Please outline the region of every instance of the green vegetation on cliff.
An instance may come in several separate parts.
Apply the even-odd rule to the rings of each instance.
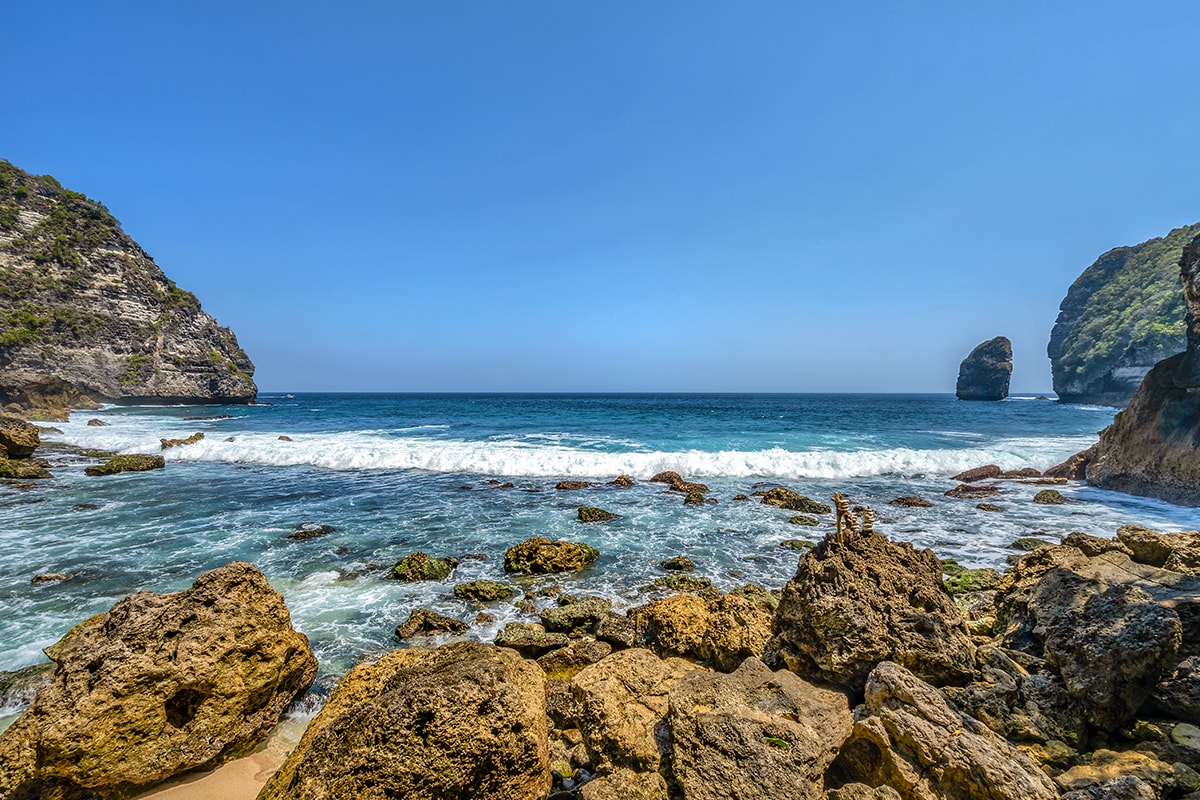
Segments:
[[[1132,247],[1118,247],[1104,254],[1075,280],[1062,304],[1048,347],[1055,390],[1064,400],[1125,404],[1147,370],[1156,362],[1185,349],[1185,309],[1178,265],[1183,246],[1200,231],[1200,222]]]

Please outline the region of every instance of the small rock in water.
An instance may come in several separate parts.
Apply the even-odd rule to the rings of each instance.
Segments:
[[[732,499],[732,501],[736,501],[740,502],[749,500],[748,496],[744,494],[736,494]]]
[[[902,496],[889,501],[889,505],[905,507],[911,507],[924,508],[933,507],[934,504],[929,501],[919,497],[913,496]]]
[[[696,568],[694,563],[688,556],[676,556],[660,562],[660,566],[664,569],[669,571],[684,572],[692,572]]]
[[[1186,723],[1181,723],[1174,726],[1171,731],[1170,736],[1172,742],[1189,747],[1196,750],[1200,750],[1200,727]]]
[[[976,509],[988,512],[1002,512],[1004,509],[1000,506],[988,503],[980,503],[976,505]]]
[[[684,499],[684,505],[701,505],[705,504],[704,494],[699,491],[689,491]]]
[[[556,490],[565,491],[571,491],[589,488],[591,484],[586,481],[562,481],[555,485]]]
[[[967,470],[950,478],[961,483],[972,483],[982,480],[1000,477],[1002,473],[1001,467],[991,464]]]
[[[580,507],[577,513],[579,521],[587,523],[608,521],[619,518],[619,515],[596,507]]]
[[[36,584],[65,581],[69,579],[68,575],[60,573],[38,573],[33,576],[31,580],[31,584]]]
[[[197,432],[186,438],[178,439],[160,439],[161,449],[165,450],[173,447],[193,444],[205,438],[202,432]]]
[[[461,599],[467,599],[488,602],[510,598],[514,593],[513,588],[505,583],[482,579],[456,585],[453,590],[455,596]]]
[[[1054,545],[1052,542],[1047,541],[1033,537],[1023,537],[1014,541],[1007,546],[1010,548],[1030,552],[1041,547]]]
[[[797,515],[792,517],[788,520],[789,524],[805,526],[817,526],[820,524],[819,520],[814,517],[803,515]]]
[[[85,469],[85,474],[92,476],[101,476],[127,472],[145,471],[165,468],[165,460],[162,455],[129,454],[112,457],[106,464],[90,466]]]
[[[109,424],[97,418],[94,418],[87,421],[87,426],[92,427],[104,427],[109,426]]]
[[[623,488],[628,488],[636,484],[633,479],[627,475],[622,474],[609,483],[609,485],[614,485]]]
[[[336,531],[336,527],[309,522],[300,524],[287,538],[295,540],[306,540],[316,538],[330,534]]]
[[[294,441],[288,436],[284,435],[280,435],[278,438],[278,441],[290,442]]]
[[[996,496],[1001,494],[1000,490],[994,486],[988,485],[980,486],[969,484],[962,484],[944,493],[945,496],[963,499],[977,499]]]
[[[1050,505],[1059,505],[1068,503],[1068,499],[1056,490],[1051,489],[1047,489],[1038,492],[1034,497],[1033,502],[1037,504]]]
[[[809,540],[795,539],[787,539],[780,543],[780,547],[796,550],[803,550],[810,549],[815,546],[815,543]]]

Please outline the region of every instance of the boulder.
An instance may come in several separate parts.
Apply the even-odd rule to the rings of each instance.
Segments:
[[[831,513],[831,508],[826,504],[815,501],[792,490],[782,487],[776,487],[765,492],[762,496],[762,504],[769,505],[810,514],[824,514]]]
[[[1069,480],[1086,480],[1086,467],[1099,455],[1099,448],[1098,443],[1072,456],[1067,460],[1044,471],[1043,478],[1061,478]]]
[[[852,783],[839,788],[827,790],[823,796],[822,800],[901,800],[900,795],[889,786],[872,787],[859,783]]]
[[[579,728],[592,763],[604,775],[622,767],[636,773],[658,773],[667,744],[664,735],[669,691],[682,677],[699,668],[685,660],[677,658],[660,659],[648,650],[635,648],[616,652],[579,672],[571,681],[571,691],[576,703]]]
[[[695,564],[688,556],[676,556],[660,562],[660,567],[668,571],[685,572],[691,572],[695,570]]]
[[[620,515],[598,508],[592,507],[579,507],[577,515],[580,522],[601,522],[619,518]]]
[[[889,501],[889,505],[893,505],[902,507],[921,508],[933,507],[934,504],[929,501],[919,497],[911,496],[901,496]]]
[[[956,394],[959,400],[1001,400],[1007,397],[1013,364],[1011,343],[1006,337],[998,336],[975,347],[967,357],[961,362],[956,387]]]
[[[698,491],[688,491],[684,499],[684,505],[705,505],[705,498],[703,492],[696,490]]]
[[[1068,499],[1056,490],[1050,489],[1045,489],[1036,493],[1033,499],[1033,503],[1044,505],[1060,505],[1068,503]]]
[[[593,633],[611,611],[611,601],[605,598],[595,597],[587,597],[564,605],[544,610],[539,615],[546,631],[570,633]]]
[[[542,574],[579,570],[591,564],[599,555],[599,551],[587,544],[563,541],[553,542],[541,537],[535,537],[509,548],[504,555],[504,568],[507,573]]]
[[[556,484],[555,489],[562,491],[572,491],[586,489],[592,485],[586,481],[577,481],[565,480]]]
[[[7,452],[10,459],[22,459],[31,457],[40,443],[39,430],[36,426],[18,417],[9,415],[0,415],[0,444]]]
[[[432,635],[444,633],[464,633],[469,629],[469,625],[458,620],[441,615],[427,609],[417,609],[412,612],[407,620],[396,628],[395,635],[397,639],[404,640],[418,636]]]
[[[57,665],[49,685],[40,689],[28,710],[0,737],[0,794],[1,798],[66,797],[117,798],[188,770],[215,765],[227,757],[248,751],[266,737],[289,704],[310,686],[318,666],[305,637],[293,629],[283,598],[250,563],[234,562],[201,575],[188,590],[167,595],[140,591],[116,603],[111,609],[76,626],[46,652]]]
[[[981,480],[999,478],[1003,473],[1000,467],[993,464],[970,469],[953,476],[951,480],[957,481],[961,483],[973,483]]]
[[[673,685],[668,694],[668,722],[672,772],[685,800],[772,800],[776,798],[821,798],[824,773],[851,730],[853,721],[846,695],[839,692],[818,688],[787,671],[773,672],[757,658],[750,657],[731,674],[689,673]]]
[[[289,539],[302,541],[321,537],[336,532],[336,528],[332,526],[315,523],[301,523],[288,537]]]
[[[627,615],[635,628],[640,645],[648,648],[662,657],[694,655],[706,632],[709,618],[709,604],[705,599],[691,594],[679,594],[649,601],[646,605],[631,609]]]
[[[774,620],[774,635],[767,652],[778,666],[784,664],[803,677],[828,682],[861,691],[870,672],[882,661],[895,661],[910,668],[919,676],[938,684],[963,683],[974,673],[974,648],[964,620],[942,583],[942,565],[931,550],[917,550],[909,543],[893,543],[880,533],[838,537],[831,535],[801,557],[795,576],[785,586]]]
[[[166,450],[174,447],[192,444],[204,439],[204,434],[200,431],[185,438],[175,439],[160,439],[161,449]]]
[[[872,672],[865,686],[865,706],[857,714],[851,735],[843,745],[826,778],[836,785],[857,782],[873,786],[890,785],[906,800],[1051,800],[1059,795],[1054,785],[1026,755],[975,719],[956,710],[939,691],[894,662],[882,662]]]
[[[1200,532],[1192,531],[1164,534],[1136,525],[1126,525],[1117,530],[1117,540],[1131,553],[1134,560],[1146,564],[1193,576],[1200,576]]]
[[[441,581],[448,577],[458,563],[456,558],[436,558],[425,553],[419,551],[408,555],[396,562],[389,575],[390,579],[408,582],[427,581]]]
[[[635,485],[635,481],[630,476],[622,474],[613,480],[609,482],[609,485],[613,485],[622,488],[628,488]]]
[[[544,800],[551,786],[546,715],[545,676],[537,665],[506,649],[464,642],[429,650],[417,648],[394,651],[373,664],[359,665],[346,674],[309,726],[299,744],[259,794],[259,800],[309,800],[345,798],[404,798],[408,800],[465,800],[489,796],[509,800]]]
[[[773,606],[770,601],[759,597],[750,597],[732,592],[709,603],[709,612],[703,635],[693,653],[706,664],[719,671],[726,672],[735,670],[748,658],[761,658],[772,635]]]
[[[116,474],[126,472],[138,472],[165,468],[165,460],[162,455],[128,454],[111,457],[105,464],[89,466],[85,469],[85,473],[90,476],[100,476]]]

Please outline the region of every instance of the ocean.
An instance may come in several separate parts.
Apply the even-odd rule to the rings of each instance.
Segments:
[[[239,558],[256,564],[285,597],[296,626],[308,635],[322,664],[318,692],[357,661],[396,647],[393,629],[420,606],[473,623],[472,635],[488,641],[509,621],[527,618],[508,602],[475,607],[452,596],[454,583],[481,578],[505,580],[531,593],[557,586],[571,594],[611,596],[619,608],[643,603],[664,558],[686,554],[723,591],[750,582],[778,589],[793,575],[800,553],[780,544],[789,539],[818,539],[834,526],[828,514],[815,529],[788,523],[794,512],[731,497],[780,484],[825,502],[835,490],[877,510],[878,530],[969,566],[1004,567],[1017,537],[1037,536],[1053,542],[1074,530],[1107,537],[1126,522],[1167,530],[1200,528],[1200,511],[1077,485],[1059,487],[1072,502],[1062,506],[1034,505],[1035,486],[1006,481],[998,513],[976,510],[976,501],[947,498],[951,474],[983,464],[1044,469],[1088,446],[1112,419],[1113,409],[1014,397],[1001,402],[959,402],[951,395],[507,395],[263,394],[258,406],[116,407],[77,412],[42,438],[94,449],[157,454],[160,440],[203,432],[203,441],[165,451],[166,470],[104,477],[85,477],[86,458],[57,453],[53,478],[26,489],[0,488],[0,539],[6,568],[0,578],[0,671],[45,661],[41,649],[130,592],[184,590],[203,571]],[[596,564],[579,574],[518,579],[504,577],[503,550],[534,535],[587,542],[601,551]],[[451,578],[441,583],[401,583],[385,579],[393,562],[415,550],[463,559]],[[716,503],[693,507],[648,478],[665,469],[707,484]],[[580,524],[575,513],[583,505],[601,507],[621,517],[606,523]],[[334,533],[303,541],[288,538],[304,522],[334,526]],[[900,495],[921,495],[933,508],[902,508],[887,503]],[[554,489],[560,479],[592,480],[597,485],[577,492]],[[65,572],[66,582],[31,585],[32,575]],[[638,481],[631,489],[605,485],[621,473]],[[477,624],[481,609],[495,619]]]

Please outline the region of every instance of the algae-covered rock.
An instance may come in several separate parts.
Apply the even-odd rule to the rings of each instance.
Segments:
[[[688,574],[677,573],[657,578],[648,589],[664,589],[677,592],[700,592],[710,589],[712,585],[711,579],[703,576],[695,576]]]
[[[971,483],[983,480],[1001,477],[1003,472],[999,466],[992,464],[966,470],[956,475],[950,479],[962,483]]]
[[[792,517],[788,520],[789,524],[812,527],[817,526],[820,524],[819,520],[814,517],[803,515],[797,515]]]
[[[47,651],[57,665],[49,686],[40,689],[31,706],[0,738],[0,798],[61,797],[118,798],[184,771],[218,763],[225,757],[247,751],[267,736],[289,704],[311,684],[318,666],[305,637],[293,629],[284,600],[251,564],[235,562],[201,575],[189,590],[171,594],[135,593],[78,626]]]
[[[547,729],[545,675],[537,665],[503,648],[464,642],[429,650],[418,648],[394,651],[373,664],[360,665],[347,673],[308,727],[298,746],[262,790],[258,800],[340,800],[344,798],[403,798],[407,800],[474,800],[485,797],[512,800],[545,800],[551,788]]]
[[[134,454],[114,456],[104,464],[90,466],[85,469],[86,474],[92,476],[100,476],[116,474],[126,472],[138,472],[165,468],[165,459],[160,455]]]
[[[592,485],[586,481],[580,481],[564,480],[556,484],[555,489],[562,491],[574,491],[588,488]]]
[[[489,602],[508,599],[515,593],[512,587],[504,583],[483,579],[454,585],[454,595],[461,599],[476,600],[484,602]]]
[[[15,480],[48,479],[52,477],[51,473],[46,469],[44,462],[38,459],[32,459],[14,460],[0,459],[0,478]]]
[[[448,577],[457,564],[457,559],[451,557],[447,558],[436,558],[425,553],[419,551],[406,556],[395,563],[389,575],[391,579],[409,582],[424,581],[441,581]]]
[[[782,487],[777,487],[767,491],[762,497],[762,504],[775,506],[789,510],[797,511],[809,514],[824,514],[831,513],[831,509],[828,505],[815,501],[792,490]]]
[[[599,597],[589,597],[539,612],[539,617],[547,631],[570,633],[593,633],[611,611],[612,605],[611,600]]]
[[[470,628],[466,623],[441,615],[427,609],[417,609],[412,612],[407,620],[396,628],[395,633],[396,639],[405,640],[417,636],[447,633],[464,633]]]
[[[1050,489],[1045,489],[1036,493],[1033,500],[1034,503],[1044,505],[1060,505],[1068,503],[1068,499],[1056,490]]]
[[[178,446],[184,446],[195,443],[204,439],[204,434],[201,432],[197,432],[185,438],[171,439],[164,438],[160,440],[162,450],[166,450]]]
[[[961,499],[978,499],[997,496],[1002,493],[996,486],[988,485],[961,484],[945,492],[944,496]]]
[[[688,556],[676,556],[660,562],[660,566],[665,570],[677,572],[691,572],[695,570],[695,564]]]
[[[578,570],[590,565],[599,556],[599,551],[587,544],[563,541],[554,542],[542,537],[535,537],[509,548],[504,555],[504,568],[507,573],[544,574]]]
[[[287,537],[292,540],[303,541],[322,537],[333,533],[337,530],[334,526],[316,523],[301,523]]]
[[[619,518],[620,515],[595,507],[580,507],[577,512],[579,521],[587,523],[592,522],[600,522],[607,521]]]
[[[981,568],[979,569],[960,569],[945,579],[944,584],[951,594],[960,594],[996,588],[1000,583],[1001,575],[996,570],[989,568]]]
[[[705,498],[703,493],[699,491],[689,491],[684,498],[684,505],[705,505]]]
[[[622,474],[613,480],[608,484],[622,488],[628,488],[635,485],[635,481],[630,476]]]
[[[919,508],[926,508],[933,507],[934,504],[929,501],[919,497],[913,496],[901,496],[889,501],[889,505],[893,505],[902,507]]]

